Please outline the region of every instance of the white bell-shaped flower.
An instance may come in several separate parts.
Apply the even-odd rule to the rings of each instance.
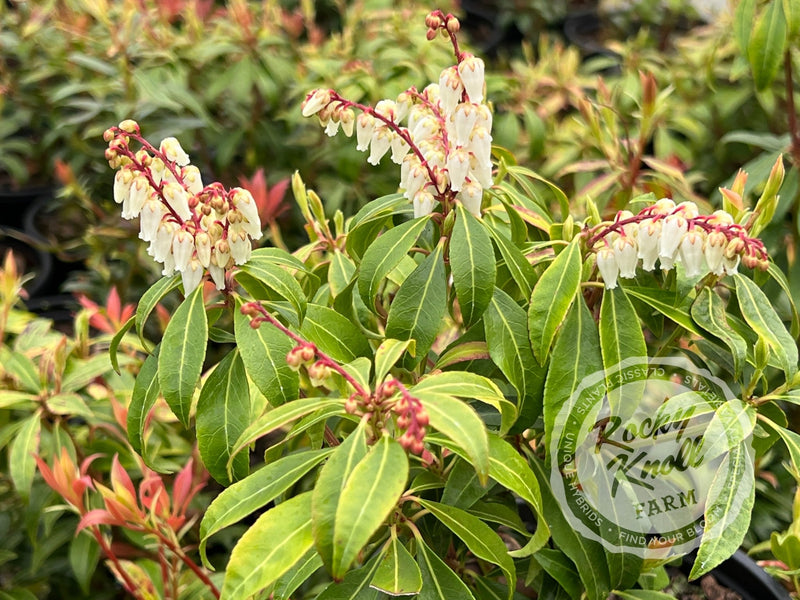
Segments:
[[[434,106],[438,106],[440,99],[440,92],[439,87],[437,83],[429,83],[423,90],[421,94],[425,100],[429,103]]]
[[[615,240],[613,245],[614,257],[618,266],[619,272],[619,276],[623,278],[634,278],[636,275],[636,270],[638,262],[638,256],[636,244],[632,238],[620,236]]]
[[[199,285],[203,278],[204,270],[197,258],[193,258],[181,272],[182,282],[185,296],[189,294]]]
[[[451,189],[457,192],[461,190],[468,173],[471,159],[470,154],[467,149],[459,146],[451,150],[447,160],[446,166],[449,176]]]
[[[386,126],[376,126],[371,139],[370,152],[367,162],[373,165],[378,165],[381,159],[387,152],[390,148],[392,139],[392,133]]]
[[[396,101],[389,99],[383,99],[376,104],[374,108],[375,112],[393,122],[399,121],[396,115]]]
[[[376,119],[372,115],[365,113],[363,113],[358,116],[356,124],[356,136],[357,144],[356,148],[360,151],[366,151],[368,148],[374,131]]]
[[[432,113],[428,107],[422,104],[414,104],[408,111],[407,127],[412,136],[419,122],[426,117],[432,115]]]
[[[165,171],[167,170],[163,162],[159,157],[153,157],[147,167],[149,173],[154,184],[159,185],[163,180]]]
[[[340,121],[330,118],[327,122],[324,130],[326,134],[330,137],[335,137],[339,130],[340,125]]]
[[[195,234],[194,241],[195,250],[197,258],[202,266],[205,268],[209,267],[211,260],[211,239],[208,233],[204,231],[200,231]]]
[[[175,272],[175,263],[173,255],[169,252],[165,257],[163,263],[162,276],[172,276]]]
[[[224,270],[227,267],[231,257],[230,246],[229,241],[223,239],[216,242],[212,251],[212,260],[211,265],[215,264]]]
[[[684,266],[686,277],[693,278],[700,276],[703,272],[704,253],[703,246],[706,239],[701,229],[694,229],[685,234],[682,241],[679,249],[681,260]]]
[[[217,290],[224,290],[226,285],[225,280],[225,270],[222,268],[214,264],[210,264],[208,267],[208,270],[215,284]]]
[[[139,238],[146,242],[151,242],[154,238],[166,210],[162,203],[152,194],[145,203],[140,214],[140,229]]]
[[[638,223],[637,242],[638,249],[637,256],[642,259],[642,268],[646,271],[653,271],[658,257],[660,245],[661,225],[661,221],[645,220]]]
[[[199,169],[193,165],[187,165],[181,169],[181,175],[187,190],[192,195],[196,195],[203,191],[204,187]]]
[[[732,257],[724,257],[723,262],[724,270],[727,275],[735,275],[738,271],[738,267],[741,258],[740,255],[736,255]]]
[[[681,213],[673,213],[663,219],[659,251],[659,256],[662,269],[668,270],[673,267],[677,252],[683,238],[688,229],[688,223]]]
[[[122,218],[129,220],[135,218],[140,214],[141,210],[151,191],[150,183],[145,176],[139,175],[133,181],[128,195],[123,203],[121,214]]]
[[[476,181],[470,180],[468,179],[456,197],[462,204],[464,208],[477,217],[480,217],[481,213],[481,206],[483,194],[483,187]]]
[[[194,253],[194,236],[184,229],[181,229],[174,234],[172,244],[172,252],[175,263],[175,269],[182,272],[186,269]]]
[[[478,116],[475,123],[474,128],[484,128],[487,132],[491,132],[492,128],[492,122],[493,120],[491,111],[489,107],[485,104],[478,104]]]
[[[454,65],[443,70],[440,76],[439,83],[440,103],[443,111],[446,115],[453,112],[457,104],[461,101],[464,88],[461,78],[458,72],[457,66]]]
[[[724,264],[724,253],[727,243],[727,237],[722,231],[713,231],[707,234],[704,251],[704,254],[707,265],[710,271],[715,275],[719,276],[723,275],[725,271]]]
[[[477,104],[482,102],[483,98],[484,78],[485,65],[481,59],[465,52],[458,66],[458,72],[470,101]]]
[[[134,179],[134,174],[128,169],[122,168],[116,172],[114,180],[113,193],[114,199],[117,204],[121,204],[126,200],[129,195],[131,186]]]
[[[250,257],[252,249],[251,243],[245,231],[239,229],[233,224],[229,227],[228,234],[228,241],[230,248],[230,253],[236,265],[240,265],[246,263]]]
[[[243,188],[233,188],[230,193],[229,197],[235,208],[240,213],[244,220],[242,227],[252,239],[258,240],[262,236],[261,225],[258,208],[252,195],[249,191]]]
[[[427,190],[424,189],[417,192],[414,196],[412,202],[414,213],[414,218],[417,218],[431,214],[436,203],[434,196]]]
[[[391,160],[396,164],[402,164],[403,158],[407,155],[410,148],[407,142],[399,134],[395,133],[393,134],[391,142]]]
[[[469,138],[469,142],[467,146],[468,150],[473,154],[478,161],[485,163],[491,163],[491,149],[492,137],[488,130],[483,127],[474,127]]]
[[[425,168],[415,155],[409,163],[408,173],[405,188],[404,196],[409,199],[413,199],[419,190],[420,190],[428,183],[428,175]]]
[[[302,115],[305,117],[309,117],[317,113],[329,104],[331,100],[330,89],[318,89],[311,92],[304,101],[302,107]]]
[[[182,147],[177,139],[173,137],[163,139],[160,145],[160,150],[168,160],[175,163],[181,167],[185,166],[189,164],[189,157]]]
[[[484,189],[491,187],[494,183],[493,178],[493,167],[491,163],[487,162],[477,161],[473,155],[470,165],[469,178],[473,179],[479,183]]]
[[[188,204],[189,197],[186,190],[179,184],[175,182],[169,182],[163,186],[162,191],[164,197],[170,206],[181,219],[186,220],[191,219],[192,213]]]
[[[347,109],[341,112],[340,118],[340,122],[341,128],[344,133],[347,137],[351,137],[353,135],[355,123],[355,115],[352,109]]]
[[[428,115],[415,122],[414,130],[410,130],[412,139],[418,144],[425,140],[428,140],[440,134],[440,127],[436,118],[431,115]]]
[[[167,257],[172,257],[172,246],[173,238],[178,228],[177,224],[172,221],[161,221],[154,238],[151,242],[150,249],[151,255],[158,263],[164,263]]]
[[[617,279],[619,272],[619,267],[614,250],[609,247],[602,247],[597,253],[596,263],[606,288],[613,289],[617,287]]]
[[[477,105],[467,102],[457,105],[453,117],[455,129],[455,144],[467,146],[470,142],[470,138],[473,128],[478,117]]]

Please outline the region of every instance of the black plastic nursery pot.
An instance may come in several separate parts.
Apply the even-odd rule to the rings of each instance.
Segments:
[[[791,600],[789,593],[779,582],[767,573],[751,558],[741,549],[709,573],[721,587],[726,588],[740,595],[743,600]],[[681,571],[688,576],[694,563],[695,552],[684,557],[681,567]]]

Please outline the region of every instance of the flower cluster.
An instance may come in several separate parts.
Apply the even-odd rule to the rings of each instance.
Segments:
[[[613,290],[617,285],[617,278],[635,278],[639,258],[645,271],[655,270],[656,259],[664,271],[672,269],[676,263],[682,263],[687,277],[694,278],[709,272],[717,276],[736,273],[740,261],[749,268],[767,269],[769,257],[762,242],[747,235],[747,230],[741,225],[735,223],[733,217],[721,209],[710,215],[700,215],[694,202],[684,202],[677,205],[670,199],[664,198],[634,215],[628,211],[620,211],[613,223],[600,225],[601,230],[590,237],[587,245],[596,251],[597,265],[606,287]]]
[[[368,163],[375,165],[391,150],[391,160],[401,166],[400,188],[413,204],[415,217],[430,214],[438,201],[446,213],[456,199],[475,216],[480,216],[483,189],[492,186],[491,142],[492,114],[484,99],[484,64],[481,59],[459,50],[456,35],[460,27],[456,17],[436,11],[427,15],[428,38],[432,39],[440,29],[451,38],[458,63],[443,70],[437,83],[432,83],[420,91],[413,87],[400,94],[396,99],[385,99],[371,107],[348,101],[332,89],[318,89],[309,93],[303,104],[302,113],[308,117],[316,114],[328,135],[333,136],[341,129],[346,135],[356,134],[358,150],[369,151]],[[354,108],[361,112],[356,119]]]
[[[225,189],[219,182],[204,186],[198,168],[190,164],[188,156],[175,138],[165,138],[157,149],[141,136],[138,123],[126,119],[119,126],[108,129],[103,136],[109,145],[105,154],[110,166],[117,170],[114,183],[114,199],[122,208],[122,217],[126,219],[140,218],[140,238],[149,243],[148,252],[157,262],[163,264],[163,275],[171,275],[176,271],[181,273],[185,294],[189,293],[198,286],[206,269],[219,290],[226,287],[226,271],[247,261],[251,253],[251,241],[261,238],[261,224],[256,204],[250,192],[241,188]],[[142,148],[135,152],[130,147],[131,140],[138,142]]]

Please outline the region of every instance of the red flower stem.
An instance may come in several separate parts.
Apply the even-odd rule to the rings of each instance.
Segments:
[[[156,529],[148,531],[153,534],[198,577],[210,590],[217,600],[220,598],[220,593],[216,586],[210,579],[203,569],[202,569],[172,540],[165,536]]]
[[[94,525],[91,529],[93,535],[100,546],[103,553],[112,563],[122,579],[124,586],[128,592],[136,598],[141,598],[137,592],[138,587],[123,568],[117,557],[111,548],[106,542],[98,526]]]
[[[363,399],[367,400],[370,396],[370,392],[366,389],[357,381],[340,365],[328,355],[317,348],[316,346],[290,330],[276,319],[258,302],[249,302],[242,306],[242,314],[251,314],[250,311],[255,310],[262,315],[258,317],[252,318],[252,322],[257,323],[265,321],[269,323],[299,345],[308,346],[313,347],[316,358],[326,366],[332,369],[344,378],[346,382],[350,384]]]

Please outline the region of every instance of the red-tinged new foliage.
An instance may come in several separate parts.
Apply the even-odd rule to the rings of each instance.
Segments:
[[[116,287],[112,287],[107,297],[105,306],[102,307],[88,298],[84,295],[80,295],[78,299],[80,303],[90,314],[89,321],[90,325],[99,331],[114,335],[120,328],[135,312],[135,304],[127,304],[122,306],[119,294]]]
[[[251,193],[258,209],[258,213],[262,224],[274,223],[282,214],[288,210],[288,204],[283,201],[291,179],[282,179],[269,188],[263,168],[259,168],[251,178],[239,177],[240,185]]]
[[[61,456],[54,458],[52,469],[38,456],[34,457],[45,482],[81,513],[85,512],[84,495],[87,489],[93,489],[93,482],[87,473],[90,464],[101,455],[95,454],[83,460],[79,468],[75,465],[66,448],[62,448]]]

